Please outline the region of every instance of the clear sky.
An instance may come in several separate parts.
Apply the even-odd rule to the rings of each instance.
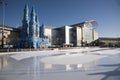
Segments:
[[[36,14],[37,13],[40,24],[44,23],[44,24],[52,26],[59,27],[61,26],[73,24],[85,21],[92,20],[96,20],[98,24],[97,28],[96,26],[97,32],[98,32],[100,37],[120,37],[120,5],[119,0],[4,0],[8,4],[6,7],[5,21],[5,25],[12,26],[12,27],[16,27],[22,24],[23,14],[24,7],[27,2],[29,6],[29,10],[30,12],[33,5],[36,10]],[[0,6],[0,24],[2,24],[2,6]]]

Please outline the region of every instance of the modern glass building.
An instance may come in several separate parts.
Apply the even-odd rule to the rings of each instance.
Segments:
[[[70,25],[65,26],[57,28],[52,28],[52,33],[50,34],[54,36],[50,37],[52,38],[51,43],[52,41],[52,45],[61,46],[59,47],[63,46],[62,47],[79,46],[83,46],[88,45],[93,41],[97,39],[98,39],[98,34],[95,30],[95,28],[97,24],[96,21],[92,20],[91,20],[89,21],[88,21],[76,24]]]

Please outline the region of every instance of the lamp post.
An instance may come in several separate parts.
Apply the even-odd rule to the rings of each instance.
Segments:
[[[0,5],[4,6],[2,7],[3,11],[3,13],[2,17],[3,15],[2,20],[3,18],[2,23],[2,48],[4,48],[4,27],[5,15],[5,6],[8,4],[6,2],[2,1],[0,1]]]

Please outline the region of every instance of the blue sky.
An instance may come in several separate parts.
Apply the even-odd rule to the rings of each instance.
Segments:
[[[61,26],[73,24],[85,21],[92,20],[96,20],[98,24],[98,25],[96,28],[97,32],[98,32],[100,37],[120,37],[120,3],[117,2],[120,0],[3,0],[9,4],[6,6],[5,23],[6,25],[16,27],[22,24],[23,14],[23,10],[26,3],[28,3],[29,7],[29,10],[30,12],[33,5],[36,10],[36,14],[37,13],[40,24],[44,24],[43,23],[47,25],[59,27]],[[0,6],[0,24],[2,24],[2,6]]]

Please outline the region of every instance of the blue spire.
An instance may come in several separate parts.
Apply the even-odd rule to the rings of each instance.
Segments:
[[[45,37],[44,34],[44,25],[43,23],[40,29],[40,37],[43,37],[41,38]]]
[[[22,30],[21,34],[20,45],[18,46],[23,47],[28,47],[26,44],[29,42],[27,41],[29,36],[29,12],[28,5],[26,4],[24,9],[24,13],[22,23],[22,28],[21,32]]]
[[[24,10],[24,20],[28,20],[28,15],[29,17],[28,13],[29,14],[28,4],[26,4]]]
[[[28,37],[29,33],[29,12],[28,5],[26,3],[24,10],[24,14],[22,23],[22,27],[23,31],[22,29],[23,32],[21,32],[25,34],[22,34],[23,39],[24,38]]]
[[[36,36],[39,37],[39,22],[37,16],[37,14],[35,18],[36,24]]]
[[[30,31],[30,35],[31,37],[36,35],[36,23],[35,18],[36,16],[34,8],[32,7],[31,13],[30,16],[30,24],[29,22],[30,26],[30,30],[28,31]]]
[[[32,6],[31,14],[30,18],[31,16],[31,21],[34,21],[35,23],[35,14],[36,16],[34,8]]]
[[[30,39],[30,44],[33,48],[37,48],[37,42],[36,31],[37,33],[36,28],[36,19],[35,21],[36,16],[34,8],[32,7],[31,13],[30,16],[30,20],[29,27],[30,37],[29,35]]]
[[[36,14],[35,21],[38,22],[38,19]]]

